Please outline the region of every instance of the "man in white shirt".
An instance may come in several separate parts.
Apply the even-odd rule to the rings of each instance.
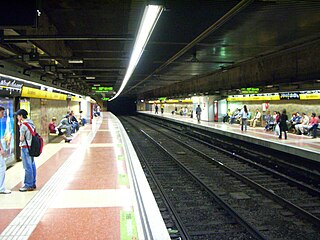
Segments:
[[[261,115],[260,111],[258,110],[260,109],[256,109],[256,113],[253,119],[250,123],[250,126],[254,128],[255,128],[257,121],[260,121]]]

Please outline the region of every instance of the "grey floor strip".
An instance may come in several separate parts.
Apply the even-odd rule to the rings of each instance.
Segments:
[[[1,234],[0,237],[1,240],[23,240],[28,239],[51,204],[55,198],[62,191],[69,180],[71,175],[70,172],[76,169],[81,163],[81,157],[85,158],[85,153],[87,148],[94,138],[100,126],[102,121],[100,120],[92,131],[88,136],[86,142],[81,144],[77,148],[74,152],[57,171],[51,178],[43,187],[30,201],[26,206],[7,227]]]

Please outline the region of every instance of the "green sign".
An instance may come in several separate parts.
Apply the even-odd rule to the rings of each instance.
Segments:
[[[111,98],[104,98],[100,99],[103,101],[107,101]]]
[[[260,89],[258,88],[241,88],[241,93],[244,94],[254,94],[259,93]]]
[[[166,99],[166,97],[161,97],[159,98],[158,99],[158,100],[163,101],[167,100]]]
[[[138,240],[138,236],[136,223],[134,213],[133,211],[128,211],[120,210],[120,239],[125,240]]]
[[[106,87],[101,86],[97,87],[92,87],[92,90],[96,92],[106,92],[113,91],[113,87]]]

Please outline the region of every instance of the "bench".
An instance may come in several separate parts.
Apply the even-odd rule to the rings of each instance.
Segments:
[[[62,139],[61,134],[53,133],[49,133],[48,136],[48,142],[51,143],[60,143]],[[64,129],[60,129],[63,134],[64,134],[66,130]]]

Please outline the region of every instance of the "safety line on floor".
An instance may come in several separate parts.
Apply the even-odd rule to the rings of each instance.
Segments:
[[[92,131],[88,136],[85,143],[80,144],[77,148],[50,179],[34,197],[30,201],[25,207],[15,218],[0,235],[0,239],[6,240],[17,239],[28,239],[51,204],[56,197],[63,191],[65,186],[69,180],[72,175],[72,171],[76,171],[80,166],[85,156],[85,152],[87,148],[91,143],[100,127],[102,121],[101,119],[97,121]]]

